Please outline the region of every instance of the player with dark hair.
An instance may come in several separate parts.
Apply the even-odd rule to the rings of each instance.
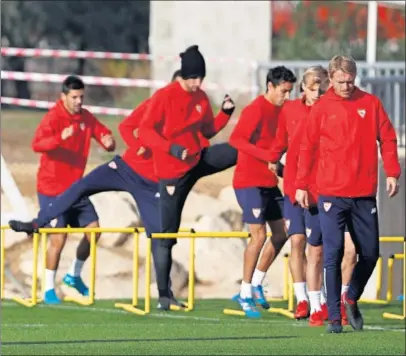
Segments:
[[[234,165],[236,161],[236,150],[226,143],[210,146],[209,139],[215,136],[227,123],[234,110],[234,104],[229,96],[225,96],[219,114],[214,118],[209,100],[205,92],[200,88],[206,75],[205,61],[197,46],[188,47],[181,55],[181,73],[182,79],[159,90],[153,95],[139,130],[141,140],[153,150],[153,155],[155,171],[159,179],[161,233],[176,233],[179,229],[183,207],[187,197],[196,182],[201,178],[224,170]],[[169,295],[168,284],[172,262],[172,248],[176,243],[176,239],[160,239],[157,253],[159,266],[158,280],[159,300],[164,309],[169,309]]]
[[[255,303],[266,309],[270,307],[264,295],[262,283],[268,270],[287,240],[283,215],[283,197],[278,187],[278,179],[271,164],[271,153],[270,149],[276,135],[281,107],[289,97],[296,79],[292,71],[282,66],[270,68],[266,80],[266,93],[258,97],[244,109],[236,126],[230,137],[230,144],[238,150],[238,158],[233,180],[233,185],[238,202],[243,211],[243,221],[249,225],[251,238],[245,250],[243,276],[240,293],[234,296],[233,300],[238,302],[247,317],[260,317],[260,313],[257,309]],[[272,233],[271,239],[266,244],[266,222],[270,226]]]
[[[25,232],[30,234],[45,226],[56,217],[70,211],[71,207],[75,207],[78,203],[84,201],[90,203],[89,196],[102,192],[115,191],[122,191],[130,193],[136,201],[143,223],[148,234],[159,231],[158,207],[159,199],[157,178],[154,172],[152,161],[152,151],[139,140],[138,126],[144,114],[148,107],[149,99],[142,103],[126,118],[119,124],[119,131],[128,148],[122,156],[116,156],[110,161],[98,167],[73,185],[57,198],[53,200],[52,205],[42,205],[37,218],[31,222],[9,221],[12,230]],[[170,287],[171,283],[169,279],[168,284],[170,304],[184,306],[174,298]],[[153,239],[152,250],[155,267],[157,264],[156,248],[159,241]],[[82,281],[81,285],[83,294],[87,295],[88,290]],[[179,79],[178,71],[172,76],[175,81]]]
[[[37,188],[39,204],[41,209],[52,209],[60,194],[67,191],[73,185],[82,178],[88,158],[91,140],[92,137],[107,151],[113,151],[115,147],[115,142],[109,129],[103,125],[87,110],[82,108],[85,86],[82,80],[75,76],[68,76],[62,84],[62,90],[61,97],[45,116],[36,130],[32,143],[33,151],[41,154],[39,169],[37,175]],[[65,211],[58,212],[42,226],[63,227],[99,227],[98,216],[93,205],[87,197],[82,197],[69,206]],[[66,241],[66,234],[49,234],[49,246],[47,250],[47,258],[45,274],[45,288],[44,303],[49,304],[59,304],[60,300],[55,291],[55,277],[62,251]],[[90,254],[89,234],[85,234],[78,246],[75,259],[69,271],[62,280],[65,284],[76,289],[81,294],[88,295],[88,289],[84,284],[80,276],[83,265]]]

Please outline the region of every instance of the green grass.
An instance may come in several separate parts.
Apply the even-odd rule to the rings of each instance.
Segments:
[[[42,305],[29,309],[8,301],[2,302],[1,355],[113,355],[247,355],[303,355],[307,354],[322,355],[405,355],[405,325],[403,321],[382,319],[382,311],[401,313],[401,307],[399,303],[384,306],[362,305],[366,326],[363,332],[355,332],[347,326],[342,334],[325,334],[325,327],[317,328],[309,328],[306,321],[296,321],[264,312],[260,320],[250,320],[243,317],[227,316],[222,314],[223,307],[234,307],[232,302],[224,300],[197,300],[194,312],[174,312],[164,313],[153,310],[149,316],[138,316],[113,308],[114,301],[98,301],[91,308],[66,303],[60,306],[51,307]]]

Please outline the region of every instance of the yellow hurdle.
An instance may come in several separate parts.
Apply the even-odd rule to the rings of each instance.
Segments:
[[[42,241],[43,253],[45,254],[46,249],[47,235],[55,233],[91,233],[90,246],[90,261],[91,265],[90,270],[89,297],[70,297],[68,296],[64,298],[64,302],[71,302],[79,304],[84,306],[88,306],[93,304],[95,300],[95,290],[96,268],[96,234],[101,233],[133,233],[136,228],[104,228],[100,227],[96,228],[40,228],[39,231],[42,237]],[[43,269],[45,269],[46,261],[46,256],[43,255]],[[43,293],[44,291],[44,279],[42,285]],[[44,271],[42,275],[44,278]]]
[[[406,318],[406,238],[404,238],[403,241],[403,253],[401,254],[397,254],[393,255],[391,260],[393,261],[396,259],[403,259],[403,292],[402,290],[403,296],[403,312],[400,316],[400,314],[388,313],[383,313],[383,318],[390,319],[401,320],[405,320]],[[393,288],[391,284],[390,289]],[[388,286],[388,291],[389,289],[389,284]]]
[[[5,231],[10,227],[6,226],[1,226],[1,230],[0,241],[1,246],[0,249],[1,249],[0,254],[0,274],[1,278],[0,283],[0,293],[1,299],[2,301],[4,297],[5,281]]]
[[[388,267],[388,288],[385,299],[380,298],[381,294],[383,274],[383,260],[381,256],[378,259],[376,266],[377,272],[376,290],[375,299],[360,299],[359,301],[360,303],[377,304],[384,305],[389,303],[392,299],[392,291],[393,285],[392,287],[393,273],[393,258],[389,257],[387,265]],[[380,237],[379,239],[380,243],[389,243],[404,242],[405,237]]]
[[[132,292],[132,303],[115,303],[114,306],[128,312],[143,316],[150,313],[151,305],[151,275],[152,253],[152,242],[151,238],[147,238],[147,246],[145,268],[145,296],[144,309],[138,308],[139,282],[139,234],[146,231],[144,228],[139,228],[134,231],[133,240],[134,247],[133,250],[133,277],[132,281],[133,285]],[[194,300],[194,290],[189,289],[189,294],[188,303],[185,303],[187,308],[181,308],[177,306],[171,305],[170,308],[173,311],[189,311],[189,307],[193,308]],[[194,259],[195,247],[194,240],[191,240],[190,255],[190,263],[189,268],[192,264],[194,269]],[[194,285],[194,276],[189,275],[189,284]],[[184,233],[190,232],[193,230],[187,229],[180,229],[180,231]]]

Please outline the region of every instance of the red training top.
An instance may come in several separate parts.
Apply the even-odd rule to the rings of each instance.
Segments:
[[[275,138],[279,119],[280,107],[275,106],[268,101],[263,94],[252,101],[242,112],[238,122],[235,127],[229,139],[230,144],[238,150],[238,156],[233,181],[234,188],[260,187],[275,187],[278,183],[278,177],[269,169],[268,165],[272,157],[270,149],[272,143]]]
[[[134,131],[139,129],[140,123],[148,107],[150,99],[148,99],[143,102],[126,118],[119,124],[119,131],[122,138],[128,147],[122,156],[123,160],[136,172],[142,176],[157,183],[158,179],[154,171],[154,168],[152,154],[152,150],[144,145],[142,143],[139,137],[139,132],[134,135]],[[143,153],[138,152],[142,148]]]
[[[298,159],[300,150],[300,146],[306,119],[310,112],[311,106],[306,105],[305,101],[305,97],[285,102],[282,108],[277,132],[275,140],[271,148],[272,158],[272,162],[277,163],[286,151],[286,161],[284,171],[284,194],[294,203],[296,202],[295,197],[296,190],[295,185],[297,170]],[[315,186],[315,169],[309,174],[312,178],[308,181],[310,182],[309,193],[309,199],[312,205],[317,203],[317,190]]]
[[[296,188],[308,190],[311,179],[309,174],[315,161],[315,156],[319,154],[316,183],[318,193],[322,195],[341,197],[359,197],[376,196],[377,190],[378,159],[377,140],[379,143],[385,171],[387,176],[399,178],[401,173],[397,150],[397,142],[396,133],[379,99],[375,96],[356,88],[350,99],[345,99],[339,96],[331,89],[314,105],[307,120],[301,144],[296,183]]]
[[[209,140],[225,126],[230,116],[221,111],[214,119],[208,97],[204,91],[200,90],[191,93],[184,90],[178,82],[173,82],[157,91],[151,98],[144,116],[139,128],[139,135],[142,142],[153,150],[155,173],[159,179],[167,179],[178,178],[184,175],[189,171],[199,162],[202,149],[209,146]],[[183,161],[173,156],[169,152],[172,144],[177,144],[188,150],[188,157]]]
[[[111,131],[97,120],[88,110],[82,109],[81,113],[72,116],[65,108],[60,99],[56,103],[43,118],[35,133],[32,143],[32,148],[34,152],[41,153],[39,168],[37,174],[37,189],[39,193],[48,196],[56,196],[62,193],[83,176],[89,153],[90,147],[90,141],[92,137],[96,139],[99,144],[107,150],[101,140],[104,135],[111,134]],[[73,135],[63,141],[61,135],[63,130],[73,125]]]

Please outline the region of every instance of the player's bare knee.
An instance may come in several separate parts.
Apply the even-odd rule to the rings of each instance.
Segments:
[[[322,245],[320,246],[315,246],[309,245],[308,254],[308,264],[315,265],[319,265],[322,263],[323,259],[323,250]]]
[[[290,236],[291,243],[291,247],[292,253],[300,254],[304,254],[305,252],[306,243],[306,239],[305,235],[299,234],[294,234]]]
[[[52,251],[54,253],[60,254],[62,251],[65,245],[67,236],[66,234],[52,234],[49,238],[49,247]]]
[[[252,224],[248,226],[250,231],[251,236],[249,244],[252,246],[255,245],[261,248],[264,244],[266,240],[266,229],[264,225],[256,224]]]

